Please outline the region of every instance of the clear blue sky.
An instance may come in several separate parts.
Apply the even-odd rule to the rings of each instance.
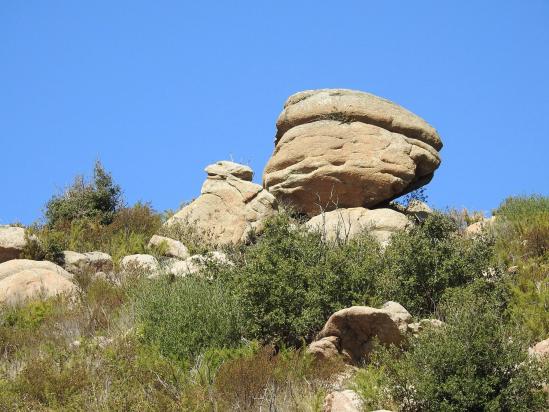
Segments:
[[[91,172],[95,158],[100,158],[123,188],[128,202],[150,201],[157,210],[172,208],[196,196],[205,177],[204,167],[211,162],[230,158],[252,165],[258,182],[272,150],[276,119],[287,96],[303,89],[337,87],[363,90],[391,99],[420,115],[437,128],[444,141],[443,163],[427,190],[430,202],[437,207],[462,207],[490,211],[508,195],[532,193],[549,194],[549,24],[549,0],[439,1],[206,1],[35,1],[0,0],[0,224],[18,221],[29,223],[41,216],[42,207],[51,195],[70,183],[76,174]]]

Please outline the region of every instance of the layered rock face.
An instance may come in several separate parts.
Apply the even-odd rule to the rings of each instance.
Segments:
[[[219,245],[234,243],[245,241],[251,231],[260,231],[266,219],[276,211],[276,200],[272,194],[265,190],[261,186],[251,182],[253,173],[249,167],[226,161],[222,161],[209,166],[205,169],[208,176],[202,187],[200,196],[169,219],[165,224],[170,225],[180,223],[195,226],[198,231]]]
[[[440,163],[439,151],[443,145],[435,129],[419,117],[392,102],[364,92],[341,89],[323,89],[297,93],[288,99],[278,119],[274,152],[265,169],[263,178],[264,185],[277,199],[293,205],[298,211],[314,216],[322,211],[340,208],[364,207],[370,208],[393,199],[422,186],[429,182]]]

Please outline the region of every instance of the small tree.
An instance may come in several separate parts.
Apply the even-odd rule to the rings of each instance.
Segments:
[[[77,176],[72,185],[65,190],[62,194],[53,196],[46,205],[45,216],[49,226],[56,226],[62,224],[71,222],[78,219],[87,218],[98,219],[100,223],[105,224],[112,222],[115,212],[123,206],[122,192],[120,186],[114,183],[111,174],[106,171],[99,160],[95,164],[93,178],[93,182],[86,182],[83,176]]]

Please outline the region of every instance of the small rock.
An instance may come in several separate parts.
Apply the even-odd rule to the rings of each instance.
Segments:
[[[178,258],[179,259],[187,259],[190,255],[188,250],[186,246],[181,242],[164,236],[155,235],[149,240],[148,248],[159,247],[164,244],[167,248],[163,256]]]
[[[9,226],[0,226],[0,263],[14,259],[18,259],[27,243],[27,240],[25,236],[25,229],[21,227]]]
[[[253,177],[253,170],[248,166],[240,164],[230,161],[218,161],[217,163],[207,166],[205,170],[209,176],[227,176],[231,175],[243,180],[248,181],[252,181]]]
[[[529,354],[531,357],[535,357],[539,359],[543,359],[544,358],[549,357],[549,338],[539,342],[532,347],[528,350]]]
[[[121,263],[121,267],[123,271],[128,272],[149,272],[149,275],[155,276],[158,271],[159,267],[159,262],[154,256],[145,254],[136,254],[123,257]]]
[[[324,412],[359,412],[363,410],[363,403],[359,396],[355,391],[351,390],[346,390],[342,391],[334,391],[327,395],[325,399],[323,408]]]
[[[445,323],[437,319],[423,319],[418,322],[408,324],[408,331],[415,335],[419,334],[422,331],[428,328],[437,328],[442,327]]]
[[[88,264],[90,268],[94,271],[99,272],[111,272],[114,266],[112,257],[106,253],[98,251],[94,251],[92,252],[88,252],[84,253],[84,254],[88,260]]]
[[[416,217],[418,221],[422,222],[426,220],[434,211],[425,203],[414,198],[408,205],[406,209],[406,213],[412,215]]]

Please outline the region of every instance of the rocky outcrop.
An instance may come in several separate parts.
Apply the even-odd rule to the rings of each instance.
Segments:
[[[23,249],[27,245],[27,240],[25,236],[25,229],[21,227],[9,226],[0,226],[0,263],[10,260],[19,258]]]
[[[340,89],[323,89],[297,93],[288,99],[278,120],[274,152],[264,171],[264,185],[277,199],[291,204],[299,211],[314,216],[324,211],[339,208],[365,207],[370,208],[420,187],[429,182],[440,163],[439,151],[443,145],[436,131],[422,119],[392,102],[364,92]]]
[[[160,249],[165,248],[163,251],[164,256],[171,257],[179,259],[187,259],[190,255],[188,250],[186,246],[182,243],[178,241],[164,236],[154,235],[150,240],[148,246],[150,248],[156,248]]]
[[[312,218],[306,223],[306,227],[310,230],[320,231],[324,239],[330,241],[347,241],[366,231],[382,244],[386,244],[389,240],[392,234],[405,229],[410,226],[410,222],[407,217],[403,214],[394,210],[384,208],[372,210],[359,207],[360,208],[339,209],[321,214]]]
[[[75,286],[70,279],[73,276],[60,267],[50,262],[42,262],[27,260],[11,260],[0,265],[0,303],[11,305],[20,303],[28,299],[41,298],[45,298],[61,294],[69,294],[75,291]]]
[[[317,340],[309,345],[308,352],[320,359],[326,359],[341,355],[346,362],[357,364],[367,358],[373,349],[375,340],[384,345],[398,345],[406,339],[407,325],[411,320],[411,315],[399,304],[395,302],[388,302],[380,309],[363,306],[355,306],[338,311],[330,317],[323,328],[317,336]]]
[[[246,240],[251,232],[260,232],[266,219],[273,214],[276,209],[276,200],[268,191],[264,190],[261,186],[251,182],[252,173],[250,168],[231,162],[223,161],[209,166],[205,169],[208,176],[203,186],[199,197],[181,210],[166,222],[168,226],[179,223],[194,226],[197,231],[215,244],[219,245],[234,244]]]

